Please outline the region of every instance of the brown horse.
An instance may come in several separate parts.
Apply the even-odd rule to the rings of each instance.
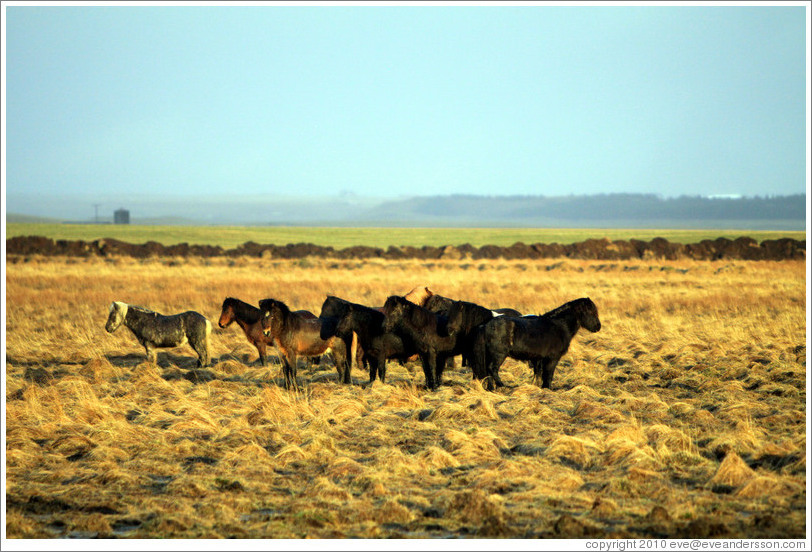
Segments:
[[[274,345],[273,338],[264,334],[260,319],[260,309],[236,298],[228,297],[223,302],[218,324],[220,328],[225,328],[235,321],[244,332],[247,339],[257,349],[261,365],[266,366],[266,349],[268,345]],[[317,319],[314,314],[305,310],[295,311],[302,317],[308,319]],[[318,363],[320,357],[313,357],[311,361]]]
[[[328,349],[332,350],[334,359],[340,378],[344,375],[349,373],[342,370],[347,361],[347,353],[345,345],[341,339],[334,337],[326,339],[321,339],[322,322],[319,318],[311,319],[291,311],[283,302],[273,299],[264,299],[258,304],[261,312],[260,319],[264,334],[272,338],[277,348],[282,355],[285,387],[297,387],[296,374],[298,357],[324,354]]]

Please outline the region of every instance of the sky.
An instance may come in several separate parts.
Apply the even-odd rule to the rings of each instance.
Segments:
[[[102,198],[164,197],[191,201],[201,197],[347,196],[395,197],[436,194],[559,195],[625,192],[678,195],[786,195],[806,192],[807,2],[782,6],[642,5],[287,5],[210,6],[186,5],[43,6],[5,3],[5,141],[7,212],[23,207],[26,196],[55,200],[71,195]]]

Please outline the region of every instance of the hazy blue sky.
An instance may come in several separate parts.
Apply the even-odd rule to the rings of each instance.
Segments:
[[[348,189],[361,195],[384,196],[462,193],[555,195],[620,192],[649,192],[672,196],[684,194],[788,194],[805,192],[806,9],[801,4],[786,7],[516,6],[144,7],[6,7],[7,185],[11,212],[16,194],[58,195],[75,191],[90,194],[193,194],[334,195]]]

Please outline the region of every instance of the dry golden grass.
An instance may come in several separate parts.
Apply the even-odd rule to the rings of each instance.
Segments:
[[[800,262],[572,261],[418,262],[228,259],[33,259],[9,259],[7,270],[6,416],[7,534],[9,538],[51,538],[68,536],[210,538],[555,537],[804,537],[806,506],[806,361],[805,264]],[[317,313],[327,293],[374,306],[421,283],[446,296],[537,313],[586,295],[598,304],[604,328],[598,333],[579,332],[558,368],[551,391],[533,386],[528,365],[508,359],[501,371],[507,388],[489,393],[462,367],[447,373],[446,384],[433,393],[422,390],[422,369],[389,363],[386,384],[367,385],[368,376],[356,368],[351,386],[338,385],[332,361],[300,370],[301,391],[283,390],[279,365],[259,366],[256,352],[237,327],[216,328],[222,298],[232,295],[254,304],[268,296]],[[161,351],[153,365],[125,328],[112,335],[103,331],[109,305],[115,299],[169,313],[193,309],[213,320],[212,367],[195,370],[196,356],[188,346]]]

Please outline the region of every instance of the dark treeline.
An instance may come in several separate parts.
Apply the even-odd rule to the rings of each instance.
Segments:
[[[672,198],[663,198],[654,194],[599,194],[548,197],[544,196],[490,196],[456,195],[413,198],[385,203],[377,210],[396,217],[475,217],[481,220],[510,219],[515,220],[550,219],[578,221],[601,220],[682,220],[691,221],[714,220],[772,220],[805,221],[806,194],[785,196],[726,198],[711,198],[699,196],[683,196]]]

